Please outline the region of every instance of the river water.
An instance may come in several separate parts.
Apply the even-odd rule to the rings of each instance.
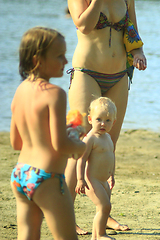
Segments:
[[[76,30],[71,18],[66,18],[65,13],[65,9],[67,5],[67,0],[60,0],[0,0],[0,82],[0,131],[9,131],[11,114],[10,105],[15,91],[20,82],[20,77],[18,71],[18,49],[23,33],[30,28],[36,26],[44,26],[54,28],[61,32],[65,36],[67,44],[67,52],[66,56],[68,60],[68,64],[66,66],[66,70],[72,67],[72,58],[77,42]],[[156,131],[160,131],[160,86],[159,82],[160,74],[160,69],[159,65],[160,61],[160,33],[159,29],[160,19],[160,0],[136,0],[135,2],[138,26],[141,37],[144,43],[144,49],[148,63],[148,67],[144,72],[135,70],[133,80],[129,94],[129,100],[126,115],[124,120],[123,129],[144,129]],[[51,80],[56,84],[62,86],[68,93],[69,77],[65,72],[63,77]]]

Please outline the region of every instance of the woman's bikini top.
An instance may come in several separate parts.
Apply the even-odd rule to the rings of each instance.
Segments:
[[[125,0],[126,5],[127,9],[125,16],[118,22],[114,23],[110,22],[107,18],[106,15],[101,12],[100,15],[98,22],[95,27],[97,29],[102,29],[106,27],[110,27],[115,29],[115,30],[119,31],[126,27],[127,26],[127,22],[129,18],[128,9],[127,0]]]
[[[127,10],[125,15],[119,22],[113,23],[108,20],[105,14],[101,12],[100,15],[98,22],[95,27],[95,29],[102,29],[108,27],[110,27],[110,34],[109,43],[109,47],[111,47],[111,30],[112,28],[116,30],[117,31],[119,31],[125,28],[128,24],[129,16],[128,11],[128,7],[127,0],[125,0],[126,6],[127,6]]]

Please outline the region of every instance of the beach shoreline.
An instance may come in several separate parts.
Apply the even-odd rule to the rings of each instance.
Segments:
[[[160,208],[159,204],[160,194],[160,133],[139,129],[122,131],[117,145],[116,154],[116,168],[115,179],[116,183],[111,195],[112,208],[111,215],[122,224],[127,224],[132,230],[125,232],[118,232],[114,237],[122,240],[131,239],[139,239],[143,240],[152,239],[160,239]],[[16,163],[19,153],[18,151],[14,151],[10,145],[9,132],[0,132],[0,149],[1,167],[0,182],[1,186],[0,195],[1,220],[0,223],[0,239],[2,240],[6,239],[9,240],[17,238],[16,209],[16,203],[10,187],[10,177],[12,169]],[[89,199],[84,195],[78,195],[75,204],[75,213],[77,223],[83,228],[91,233],[92,229],[92,223],[95,212],[95,207]],[[53,239],[47,226],[44,220],[42,227],[42,232],[41,239],[44,240]],[[79,239],[83,239],[87,240],[91,239],[91,234],[84,236],[79,236]]]

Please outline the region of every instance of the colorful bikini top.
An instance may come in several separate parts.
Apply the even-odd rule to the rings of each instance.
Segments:
[[[101,12],[100,15],[99,20],[95,27],[95,29],[102,29],[108,27],[110,27],[110,34],[109,43],[109,47],[111,47],[111,30],[112,28],[116,30],[117,31],[119,31],[125,28],[128,24],[129,17],[128,10],[127,0],[125,0],[126,6],[127,6],[127,10],[125,15],[119,22],[113,23],[108,20],[105,14]]]

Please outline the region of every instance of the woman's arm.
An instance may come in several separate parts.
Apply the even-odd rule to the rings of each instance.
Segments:
[[[136,18],[135,5],[135,1],[133,0],[127,0],[128,4],[128,10],[129,16],[135,27],[138,33],[137,19],[136,21]]]
[[[90,1],[88,0],[68,0],[68,5],[70,13],[72,17],[73,21],[76,26],[81,32],[85,34],[89,34],[95,27],[98,21],[100,14],[102,4],[103,0],[92,0],[90,4]]]
[[[141,48],[133,50],[131,52],[134,58],[133,61],[133,66],[140,70],[145,70],[147,66],[147,61],[145,55],[143,51],[143,47],[141,47]],[[133,0],[128,0],[128,10],[129,16],[135,27],[138,33],[138,28],[137,24],[135,8],[135,1]]]

